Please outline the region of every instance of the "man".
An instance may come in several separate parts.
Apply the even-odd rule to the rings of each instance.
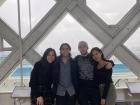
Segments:
[[[77,82],[78,78],[77,73],[78,73],[76,63],[71,57],[70,50],[71,52],[71,48],[69,44],[65,43],[63,43],[60,47],[60,55],[56,61],[54,66],[53,75],[53,91],[56,97],[56,105],[75,105],[76,99],[76,93],[78,84]]]

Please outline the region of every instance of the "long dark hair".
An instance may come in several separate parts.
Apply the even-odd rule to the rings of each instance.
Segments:
[[[53,51],[55,55],[56,58],[56,51],[54,49],[50,48],[49,48],[47,49],[46,49],[40,61],[46,63],[44,62],[48,62],[47,59],[47,57],[51,51]]]
[[[101,54],[101,58],[102,60],[106,60],[103,53],[101,49],[97,47],[93,47],[95,48],[92,48],[90,52],[90,56],[92,57],[92,53],[94,50],[100,53]]]
[[[62,48],[63,48],[63,46],[67,46],[71,52],[71,46],[68,43],[62,43],[59,49],[61,51]],[[71,53],[69,53],[69,56],[71,56]],[[60,54],[61,54],[61,53]],[[61,55],[60,56],[61,56]]]

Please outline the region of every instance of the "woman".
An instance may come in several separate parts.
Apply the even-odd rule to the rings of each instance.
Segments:
[[[44,53],[42,58],[41,59],[41,60],[36,63],[35,64],[33,69],[31,73],[31,76],[29,85],[31,88],[31,104],[34,105],[51,105],[53,104],[52,93],[51,84],[52,86],[52,66],[54,62],[56,57],[56,53],[54,49],[50,48],[48,48]]]
[[[75,61],[71,58],[71,53],[70,55],[71,48],[69,44],[67,43],[63,43],[60,47],[60,55],[57,59],[54,66],[53,75],[54,79],[53,77],[53,92],[56,97],[56,105],[75,105],[76,101],[76,93],[78,84],[77,81],[78,77],[77,79],[77,72],[78,74]]]
[[[95,62],[96,66],[95,64],[94,74],[95,82],[101,89],[101,94],[100,105],[115,105],[115,99],[116,95],[115,88],[113,84],[112,77],[112,68],[108,69],[106,66],[108,65],[108,61],[104,58],[104,54],[103,54],[102,50],[97,47],[93,47],[95,48],[92,48],[91,53],[90,53],[92,57]],[[112,92],[112,93],[110,92],[111,90]]]

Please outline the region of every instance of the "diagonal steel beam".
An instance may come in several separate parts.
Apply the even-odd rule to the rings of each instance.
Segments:
[[[123,46],[116,47],[118,48],[114,51],[114,55],[120,59],[125,65],[129,67],[136,76],[140,77],[140,69],[139,71],[140,64],[139,60],[136,58],[134,54],[129,51],[126,47],[122,45]]]
[[[3,45],[3,40],[1,36],[0,38],[0,51],[2,51]]]
[[[0,19],[0,36],[5,39],[6,39],[7,42],[11,44],[11,46],[16,47],[14,48],[18,48],[19,47],[18,42],[19,44],[19,38],[18,34],[14,31],[6,24],[5,23],[5,22]]]
[[[104,48],[104,54],[107,55],[107,56],[112,54],[115,48],[117,48],[117,46],[120,46],[118,45],[123,44],[126,39],[127,38],[131,36],[131,32],[132,34],[138,26],[140,22],[140,13],[138,13],[138,14],[134,16],[132,20],[130,21],[129,22],[126,27],[124,27],[122,31],[118,32],[120,33],[114,37]]]
[[[1,35],[0,33],[1,37],[3,37],[5,40],[6,38],[6,41],[12,45],[13,48],[14,46],[14,50],[17,50],[19,46],[19,37],[17,33],[11,29],[8,25],[4,23],[5,22],[0,19],[0,31]],[[36,58],[38,58],[39,60],[40,55],[38,54],[33,50],[29,52],[32,52],[33,55],[33,51],[36,57],[32,57],[32,56],[30,53],[30,55],[32,58],[32,60],[30,59],[28,60],[28,57],[27,58],[28,61],[34,61],[34,62],[30,62],[30,63],[35,64],[33,63],[37,60]],[[23,41],[22,42],[23,44]],[[28,56],[28,53],[27,55]]]
[[[71,13],[77,20],[78,21],[90,32],[106,46],[112,41],[112,44],[115,39],[115,36],[114,38],[110,36],[114,36],[115,35],[110,35],[110,32],[106,30],[104,22],[101,21],[96,14],[93,13],[87,6],[80,4],[79,7],[75,7],[71,12]],[[140,72],[138,72],[140,67],[140,62],[132,56],[131,52],[127,50],[126,52],[126,50],[123,46],[119,46],[122,44],[122,39],[118,41],[121,42],[121,44],[119,43],[115,44],[117,45],[113,47],[116,48],[115,51],[114,50],[112,47],[110,47],[109,51],[112,52],[114,51],[115,55],[123,61],[123,63],[127,64],[129,68],[131,68],[136,75],[139,76],[140,76]],[[122,35],[126,37],[127,36],[128,38],[133,30],[134,32],[135,27],[139,24],[139,20],[140,16],[139,12],[139,8],[136,7],[136,9],[132,10],[133,11],[129,14],[133,15],[133,18],[130,18],[129,22],[127,22],[126,26],[125,24],[122,30],[120,30],[119,35],[120,36]],[[126,58],[125,58],[119,54],[118,55],[117,49],[121,49],[122,54],[126,54],[127,56],[128,57],[132,59],[133,57],[133,63],[136,65],[135,68],[132,64],[130,67],[129,63]],[[109,52],[105,54],[107,55],[111,53],[109,53]],[[128,28],[129,25],[129,30]],[[126,30],[127,28],[127,32]],[[116,40],[118,40],[117,38]]]

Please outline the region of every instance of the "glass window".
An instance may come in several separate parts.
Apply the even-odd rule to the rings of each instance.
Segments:
[[[8,76],[0,86],[0,92],[12,92],[16,85],[17,86],[21,86],[21,70],[20,66],[17,66],[15,69],[11,70],[11,75],[10,73],[9,78]],[[32,70],[33,67],[32,66],[27,60],[23,60],[22,64],[23,62],[23,70],[22,68],[23,72],[23,82],[25,86],[29,86],[30,74]]]
[[[31,29],[42,19],[45,14],[47,14],[50,9],[54,6],[55,2],[54,0],[30,0],[31,17],[29,17],[29,0],[20,0],[20,10],[21,26],[21,35],[23,39],[30,31],[30,21],[31,23]],[[18,19],[17,0],[6,0],[6,1],[1,3],[0,10],[0,18],[6,22],[6,24],[8,24],[16,33],[20,32],[18,30]],[[10,14],[11,9],[12,11]]]
[[[34,27],[43,17],[46,13],[48,13],[49,10],[54,6],[56,2],[53,0],[40,0],[42,1],[38,0],[31,0],[31,17],[32,27]]]
[[[120,21],[123,16],[133,7],[136,2],[136,0],[86,0],[87,2],[87,6],[92,10],[101,18],[108,24],[115,24],[119,22],[117,21]]]
[[[91,48],[97,46],[101,48],[103,46],[101,42],[100,42],[92,35],[83,27],[69,14],[66,14],[64,18],[60,21],[49,34],[42,42],[37,45],[36,45],[35,49],[38,53],[42,55],[46,48],[51,47],[55,49],[56,49],[57,54],[59,55],[59,48],[62,43],[69,43],[71,45],[72,49],[71,54],[72,52],[72,56],[76,56],[79,53],[78,48],[78,42],[83,40],[87,42],[89,45],[89,52]]]
[[[138,28],[130,37],[124,44],[128,49],[136,55],[139,60],[140,58],[140,44],[137,43],[139,43],[140,35],[140,28]]]
[[[8,24],[14,31],[18,33],[18,20],[17,22],[18,18],[17,5],[17,0],[5,0],[5,3],[4,1],[0,7],[0,17],[4,22],[5,20],[6,24]],[[13,12],[10,12],[11,11]]]

